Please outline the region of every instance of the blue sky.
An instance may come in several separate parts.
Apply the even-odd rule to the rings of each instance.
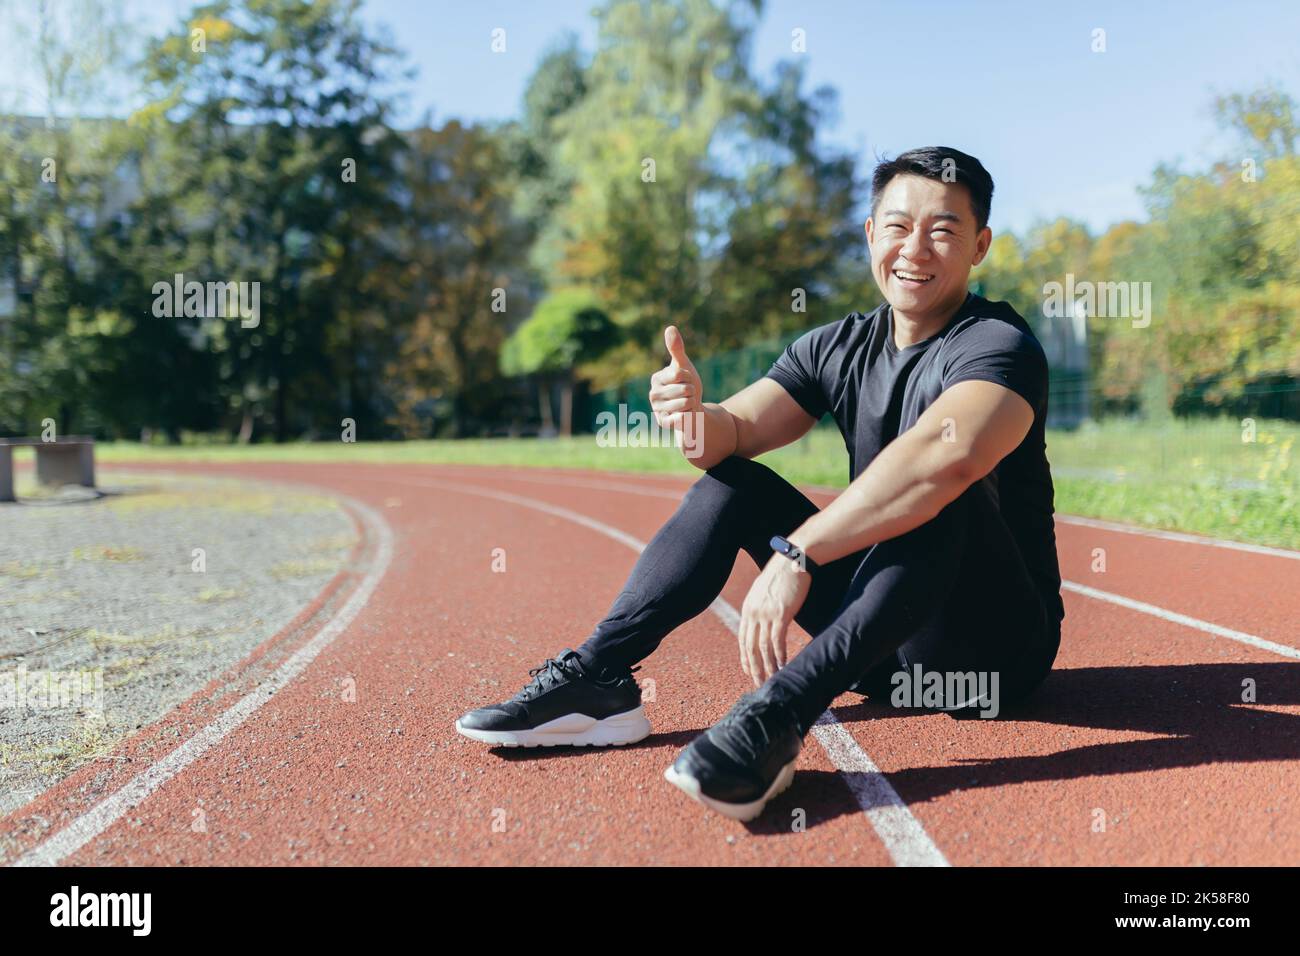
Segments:
[[[1038,218],[1072,215],[1098,231],[1121,219],[1144,217],[1138,187],[1162,160],[1200,169],[1219,156],[1237,156],[1234,142],[1218,131],[1208,107],[1215,92],[1247,91],[1271,80],[1300,98],[1300,4],[1291,0],[1081,3],[939,0],[927,3],[769,0],[757,31],[752,68],[762,80],[771,80],[773,63],[790,56],[791,29],[807,32],[807,91],[825,83],[839,91],[839,122],[821,132],[824,142],[854,151],[867,171],[875,155],[927,144],[953,145],[980,157],[997,182],[991,226],[1022,230]],[[524,87],[541,54],[567,31],[575,32],[586,52],[595,48],[594,0],[366,0],[365,18],[388,26],[419,72],[409,89],[408,123],[430,110],[436,124],[455,116],[465,121],[506,119],[518,114]],[[191,5],[183,0],[125,0],[136,20],[152,33],[175,21]],[[0,40],[0,91],[20,80]],[[508,53],[492,54],[488,44],[493,27],[507,28]],[[1106,52],[1092,53],[1092,31],[1106,30]]]

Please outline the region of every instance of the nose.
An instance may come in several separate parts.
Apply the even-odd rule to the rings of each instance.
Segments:
[[[929,256],[929,241],[924,229],[914,229],[909,234],[900,248],[900,254],[905,258],[911,261],[921,261]]]

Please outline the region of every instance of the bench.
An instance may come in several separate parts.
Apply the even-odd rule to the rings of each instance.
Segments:
[[[87,436],[67,436],[51,442],[36,438],[0,438],[0,502],[15,502],[13,476],[13,448],[29,446],[35,450],[36,476],[38,483],[44,486],[60,486],[70,483],[95,488],[93,448],[94,439]]]

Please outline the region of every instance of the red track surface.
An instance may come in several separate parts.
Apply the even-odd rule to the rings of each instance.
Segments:
[[[270,640],[242,666],[118,748],[121,759],[93,764],[0,821],[9,861],[97,864],[895,864],[901,840],[863,793],[880,792],[880,778],[829,753],[816,731],[807,737],[794,785],[750,825],[729,822],[688,799],[661,777],[678,752],[750,687],[738,664],[735,638],[717,615],[707,611],[669,636],[636,676],[655,681],[651,737],[629,748],[492,749],[457,735],[452,721],[469,708],[507,698],[527,681],[527,668],[584,640],[621,588],[637,555],[628,545],[549,507],[584,516],[645,542],[669,515],[691,479],[566,471],[430,466],[203,464],[173,469],[300,482],[335,491],[379,511],[394,533],[391,564],[354,620],[299,674],[211,747],[106,826],[86,814],[219,716],[320,631],[360,584],[361,574],[341,574],[291,628]],[[991,721],[894,710],[846,693],[832,707],[841,729],[885,777],[913,820],[900,845],[925,846],[953,865],[1292,865],[1300,860],[1300,673],[1296,659],[1066,589],[1063,642],[1054,673],[1032,701]],[[1061,523],[1056,526],[1064,579],[1299,649],[1300,561]],[[757,570],[742,554],[722,597],[738,608]],[[94,835],[68,856],[51,850],[74,823]],[[1257,704],[1241,703],[1246,679],[1256,682]],[[1095,548],[1105,548],[1106,572],[1092,572]],[[377,541],[358,548],[359,566],[374,557]],[[496,547],[505,551],[507,571],[491,570]],[[343,699],[346,679],[355,680],[355,703]],[[207,831],[193,832],[197,809]]]

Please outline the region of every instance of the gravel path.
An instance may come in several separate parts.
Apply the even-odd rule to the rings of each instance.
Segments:
[[[105,756],[120,739],[163,715],[292,621],[343,565],[357,538],[351,519],[333,499],[267,483],[158,474],[102,472],[100,497],[78,488],[47,496],[19,481],[17,504],[0,504],[0,815],[13,810],[85,763]]]

